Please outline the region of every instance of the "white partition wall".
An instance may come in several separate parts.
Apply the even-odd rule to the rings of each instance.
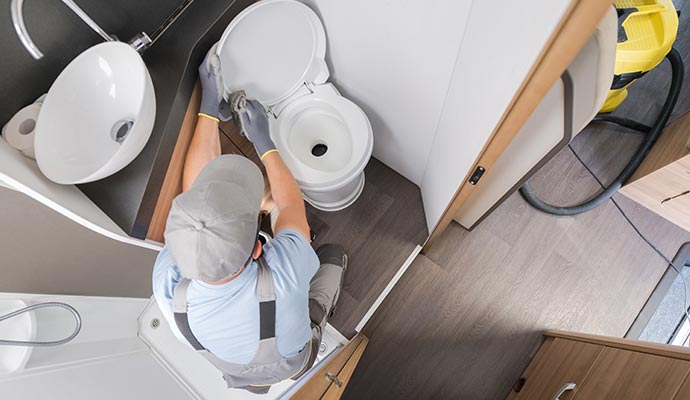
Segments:
[[[420,185],[438,121],[444,102],[469,13],[472,0],[436,0],[432,1],[302,0],[321,16],[328,38],[327,58],[333,81],[347,97],[361,106],[371,120],[374,133],[374,156],[416,184]]]
[[[494,1],[473,1],[465,35],[458,54],[444,107],[440,118],[426,166],[421,186],[428,226],[432,230],[476,159],[570,3],[570,0],[537,1],[533,0],[519,2],[504,0]]]
[[[530,0],[518,2],[507,0],[481,1],[477,0],[397,1],[364,1],[302,0],[317,12],[323,20],[328,39],[327,59],[332,73],[332,79],[345,94],[363,108],[371,120],[374,130],[374,156],[421,187],[429,229],[433,228],[478,155],[569,4],[569,0]]]
[[[0,254],[0,268],[3,274],[0,284],[0,291],[61,294],[98,295],[125,297],[149,297],[151,293],[151,271],[159,251],[116,240],[101,234],[22,193],[0,186]]]
[[[90,230],[96,233],[117,241],[144,248],[158,251],[162,248],[160,244],[133,238],[128,235],[99,208],[74,185],[62,185],[51,181],[42,174],[35,161],[24,156],[18,151],[10,147],[4,139],[0,138],[0,185],[21,192]]]

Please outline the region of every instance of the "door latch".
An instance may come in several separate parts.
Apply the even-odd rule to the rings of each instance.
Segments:
[[[484,167],[480,166],[477,166],[477,167],[474,171],[469,180],[470,185],[476,185],[483,175],[485,171],[486,171]]]

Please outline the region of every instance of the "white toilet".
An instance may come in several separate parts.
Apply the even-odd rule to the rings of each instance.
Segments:
[[[265,106],[271,117],[271,135],[285,162],[291,170],[302,190],[303,197],[316,208],[327,211],[336,211],[346,208],[358,198],[364,187],[364,169],[372,153],[373,137],[371,125],[366,115],[357,105],[342,96],[332,84],[327,82],[329,71],[325,62],[326,38],[323,26],[317,15],[308,6],[293,0],[265,0],[253,4],[235,17],[222,35],[218,49],[227,98],[231,92],[244,89],[249,97],[257,99]]]

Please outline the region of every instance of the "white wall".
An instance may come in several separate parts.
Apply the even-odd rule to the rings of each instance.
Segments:
[[[0,138],[0,186],[10,188],[21,192],[72,220],[99,234],[117,241],[158,251],[163,247],[157,243],[136,239],[129,236],[99,208],[74,185],[60,185],[49,180],[41,173],[36,162],[24,156],[18,151],[10,147],[4,139]]]
[[[482,149],[502,115],[552,33],[569,4],[570,0],[533,0],[523,1],[502,0],[498,1],[473,1],[465,35],[459,51],[448,93],[433,141],[421,186],[427,220],[430,229],[435,225]]]
[[[569,0],[529,0],[518,2],[510,0],[479,1],[463,0],[405,1],[367,1],[303,0],[319,14],[325,26],[328,39],[328,59],[333,81],[344,94],[360,105],[371,119],[375,138],[373,155],[421,187],[429,229],[434,226],[474,162],[485,143],[569,4]]]
[[[95,232],[64,216],[24,194],[0,186],[0,268],[2,275],[0,282],[0,291],[55,294],[70,294],[149,298],[151,294],[151,274],[158,251],[117,241]]]
[[[331,73],[331,79],[342,93],[362,107],[370,119],[374,130],[374,156],[417,184],[421,184],[425,166],[448,87],[472,0],[399,1],[387,0],[370,1],[364,0],[301,0],[317,12],[324,23],[328,40],[327,58]]]

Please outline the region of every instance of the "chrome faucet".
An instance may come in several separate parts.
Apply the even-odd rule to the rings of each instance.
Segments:
[[[10,9],[11,7],[11,19],[16,32],[21,42],[34,59],[41,59],[44,55],[36,46],[29,35],[25,25],[22,12],[24,0],[11,0]],[[106,41],[112,41],[117,40],[109,35],[99,26],[72,0],[60,0],[66,5],[92,29],[102,37]],[[133,39],[131,44],[137,51],[141,52],[152,42],[144,32]]]

